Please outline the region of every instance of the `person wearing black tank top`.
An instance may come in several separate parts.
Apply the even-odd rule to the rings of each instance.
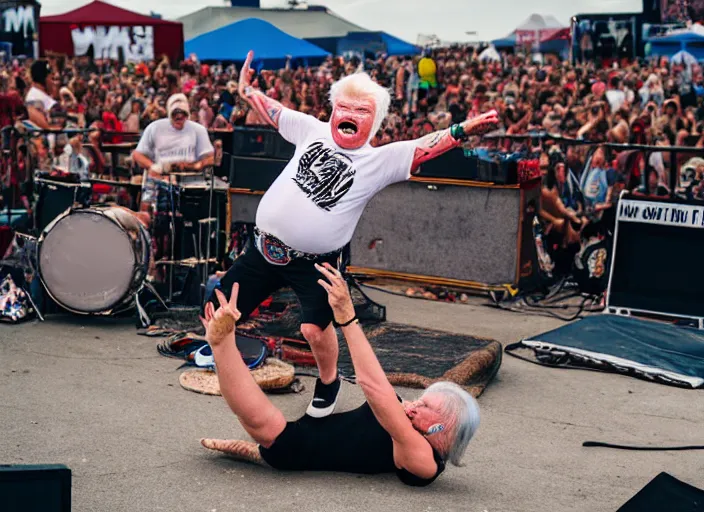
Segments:
[[[348,344],[357,380],[367,401],[356,409],[322,418],[304,417],[288,423],[282,413],[273,405],[255,382],[236,348],[234,326],[241,315],[236,306],[239,286],[235,283],[229,300],[217,289],[218,310],[211,301],[206,306],[202,320],[208,341],[212,348],[222,395],[245,429],[256,443],[235,440],[201,439],[201,445],[246,460],[263,463],[279,470],[337,471],[363,474],[395,473],[404,484],[418,486],[430,485],[444,470],[446,461],[458,466],[469,442],[479,425],[479,408],[474,398],[462,388],[450,382],[438,382],[426,389],[417,401],[403,402],[394,391],[356,318],[348,287],[342,275],[330,264],[315,267],[321,274],[320,285],[327,291],[329,304]]]

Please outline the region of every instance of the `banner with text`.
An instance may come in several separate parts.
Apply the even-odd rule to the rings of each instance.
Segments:
[[[618,205],[618,221],[623,222],[633,222],[694,228],[704,228],[704,206],[629,200],[623,198]]]

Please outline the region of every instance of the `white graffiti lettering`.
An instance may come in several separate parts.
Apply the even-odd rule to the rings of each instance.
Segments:
[[[120,49],[125,62],[138,62],[154,59],[153,26],[113,27],[97,26],[80,29],[76,28],[71,33],[74,46],[74,52],[76,56],[88,55],[92,45],[94,58],[120,59]]]
[[[29,6],[19,6],[4,10],[2,14],[4,22],[4,31],[7,33],[12,33],[23,32],[24,38],[28,37],[29,31],[35,32],[36,30],[35,26],[34,11],[33,7]]]

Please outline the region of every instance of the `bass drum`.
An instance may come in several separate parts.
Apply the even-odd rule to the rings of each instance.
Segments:
[[[84,209],[67,210],[46,227],[38,241],[38,262],[40,279],[50,297],[59,305],[69,311],[80,314],[111,314],[126,310],[133,306],[135,296],[144,284],[148,272],[151,255],[151,240],[145,227],[131,211],[120,207],[93,207]]]

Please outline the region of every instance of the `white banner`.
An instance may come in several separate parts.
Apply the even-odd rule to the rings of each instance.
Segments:
[[[689,205],[643,201],[638,201],[623,199],[618,202],[618,211],[617,218],[619,222],[632,222],[694,228],[704,228],[704,206]]]
[[[122,27],[114,26],[107,27],[103,26],[75,28],[71,31],[75,56],[87,55],[91,46],[93,47],[93,55],[95,59],[111,59],[116,60],[120,58],[120,49],[125,62],[142,62],[154,59],[154,35],[152,26],[126,26]]]

